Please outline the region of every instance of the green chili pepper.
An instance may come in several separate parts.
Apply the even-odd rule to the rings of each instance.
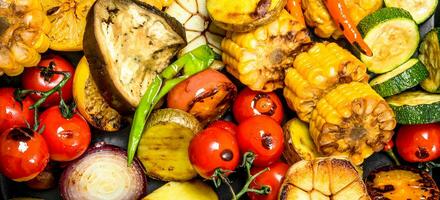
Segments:
[[[207,45],[203,45],[185,54],[173,63],[163,70],[161,74],[156,76],[151,84],[149,85],[136,110],[130,132],[128,146],[128,164],[130,165],[134,157],[139,143],[147,120],[153,109],[160,100],[162,98],[172,89],[178,84],[193,75],[206,69],[211,65],[215,58],[215,54],[211,48]],[[176,77],[182,69],[184,70],[180,76]]]

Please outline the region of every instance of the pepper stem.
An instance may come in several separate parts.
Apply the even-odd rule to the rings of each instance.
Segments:
[[[385,153],[394,161],[397,166],[400,166],[401,164],[399,160],[397,158],[392,149],[385,151]]]

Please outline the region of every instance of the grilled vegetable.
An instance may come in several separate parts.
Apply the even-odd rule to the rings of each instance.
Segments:
[[[170,6],[175,1],[173,0],[139,0],[153,6],[159,9],[160,10],[162,10],[162,8]]]
[[[21,74],[26,66],[27,67],[36,66],[40,60],[41,57],[39,53],[43,53],[48,49],[50,42],[47,35],[51,28],[50,21],[42,10],[38,0],[27,0],[27,1],[11,0],[3,1],[0,4],[0,75],[4,73],[10,76],[15,76]]]
[[[308,52],[304,52],[297,56],[293,64],[294,68],[287,69],[285,81],[284,95],[287,101],[288,106],[296,111],[300,119],[306,122],[310,121],[311,114],[320,98],[340,84],[347,83],[354,81],[363,82],[368,82],[368,77],[365,65],[346,50],[342,48],[335,43],[316,43]]]
[[[302,9],[302,0],[287,0],[286,9],[288,10],[290,14],[294,16],[294,18],[298,19],[301,24],[306,25]]]
[[[206,0],[207,10],[210,16],[213,20],[215,24],[222,28],[226,30],[238,32],[246,32],[255,29],[259,26],[266,24],[276,19],[286,4],[286,0],[248,0],[244,1],[228,0]]]
[[[142,137],[139,144],[137,156],[145,167],[147,175],[153,178],[168,181],[186,181],[194,178],[197,174],[190,163],[188,153],[188,147],[190,142],[194,135],[202,129],[201,125],[195,117],[183,111],[172,109],[161,109],[153,113],[147,123]]]
[[[172,18],[153,7],[149,5],[138,1],[118,0],[114,1],[104,0],[98,0],[89,12],[87,25],[84,38],[84,50],[86,58],[90,65],[90,71],[99,89],[111,106],[117,110],[126,113],[134,110],[138,105],[141,98],[157,74],[167,67],[171,59],[185,44],[185,36],[184,29],[178,21]]]
[[[286,159],[289,164],[293,164],[301,160],[312,160],[316,158],[321,156],[316,147],[310,135],[309,128],[307,124],[296,118],[294,118],[286,123],[283,128],[284,130],[284,136],[286,144],[285,149],[283,153],[284,158]]]
[[[90,71],[88,63],[85,57],[84,57],[79,61],[73,81],[73,94],[76,105],[78,110],[85,119],[93,126],[101,130],[110,132],[120,130],[122,121],[122,116],[107,103],[102,95],[99,91],[93,79],[90,74]]]
[[[393,70],[389,72],[379,76],[373,79],[370,83],[374,90],[379,93],[382,97],[386,97],[394,95],[416,86],[428,77],[428,72],[425,66],[417,59],[411,59]]]
[[[437,7],[438,1],[439,0],[388,0],[384,0],[386,6],[389,7],[395,7],[402,8],[410,12],[413,18],[417,23],[418,24],[420,24],[427,20],[435,11]]]
[[[394,167],[390,166],[386,166],[375,170],[368,175],[366,182],[368,192],[372,199],[408,199],[417,200],[415,199],[435,200],[440,198],[440,192],[433,178],[426,172],[414,168],[403,166],[398,166]]]
[[[326,156],[335,155],[347,156],[356,165],[362,164],[363,160],[375,152],[381,151],[387,142],[391,139],[396,123],[395,117],[393,111],[388,105],[386,101],[371,88],[368,84],[364,83],[353,82],[348,84],[343,84],[328,93],[318,102],[315,110],[313,111],[310,122],[310,133],[320,153]]]
[[[432,94],[424,92],[418,91],[413,92],[407,92],[388,98],[387,101],[391,107],[394,111],[398,124],[425,124],[429,123],[440,122],[440,112],[435,112],[440,110],[440,94]]]
[[[440,40],[439,42],[440,34],[440,28],[435,28],[428,33],[427,33],[425,37],[420,45],[419,52],[420,52],[419,57],[421,61],[427,68],[429,72],[429,78],[420,84],[426,91],[434,93],[440,93],[440,61],[438,58],[440,51]]]
[[[405,125],[399,127],[397,134],[396,140],[396,144],[397,150],[399,154],[405,161],[410,162],[428,162],[433,161],[440,158],[440,124],[436,123],[431,124]]]
[[[324,3],[324,0],[302,0],[302,6],[304,11],[304,15],[308,26],[313,28],[316,35],[323,38],[338,38],[343,35],[342,33],[335,24],[330,15]],[[377,10],[382,7],[383,0],[371,0],[367,1],[361,0],[344,0],[347,7],[348,12],[348,16],[353,20],[353,24],[358,24],[360,20],[369,14]]]
[[[253,90],[269,92],[283,87],[284,73],[285,69],[292,65],[294,57],[302,50],[303,46],[311,42],[306,30],[305,26],[299,23],[297,19],[289,15],[287,11],[283,10],[280,16],[274,21],[269,24],[260,27],[250,32],[244,33],[228,32],[222,43],[223,54],[222,58],[227,67],[227,71],[233,75],[246,85]]]
[[[194,180],[189,182],[169,182],[158,189],[154,191],[144,198],[143,200],[175,200],[177,196],[179,200],[218,200],[217,194],[213,190],[211,187],[199,180]]]
[[[328,157],[315,159],[310,161],[306,160],[302,160],[291,166],[286,175],[280,193],[280,199],[284,200],[291,199],[313,199],[354,200],[370,200],[365,186],[360,176],[353,165],[347,160],[336,158],[329,158]]]
[[[127,166],[127,152],[118,147],[110,145],[97,144],[91,148],[80,158],[69,164],[67,168],[63,172],[60,179],[60,190],[62,199],[67,200],[79,199],[88,200],[129,200],[142,198],[146,193],[146,188],[147,180],[140,162],[136,158],[131,166]]]
[[[359,22],[358,27],[366,43],[373,50],[373,56],[368,56],[364,54],[361,54],[360,58],[366,65],[369,71],[380,74],[393,70],[408,60],[415,52],[418,46],[420,38],[418,26],[413,20],[409,12],[400,8],[383,8],[365,17]]]

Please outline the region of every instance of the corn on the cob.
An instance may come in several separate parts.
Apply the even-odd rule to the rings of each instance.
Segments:
[[[307,25],[313,28],[316,35],[323,38],[327,38],[331,37],[335,38],[339,38],[343,34],[337,28],[327,10],[322,0],[303,0],[302,5]],[[371,0],[367,1],[363,0],[344,0],[345,3],[350,12],[350,16],[354,23],[358,24],[360,20],[369,14],[377,10],[382,7],[382,0]]]
[[[0,3],[0,74],[3,72],[10,76],[18,75],[22,72],[24,67],[28,67],[37,65],[41,57],[39,53],[43,53],[48,49],[50,42],[47,34],[49,33],[51,26],[50,22],[45,14],[42,10],[41,6],[38,0],[2,0]]]
[[[260,27],[253,31],[245,33],[228,32],[222,43],[223,55],[223,60],[227,67],[227,71],[236,77],[244,84],[248,86],[253,90],[269,92],[284,86],[283,82],[285,75],[285,69],[292,66],[294,58],[301,51],[303,46],[311,42],[305,27],[289,14],[284,9],[280,16],[274,21],[266,25]]]
[[[354,164],[358,165],[362,163],[364,159],[371,155],[373,152],[382,150],[385,144],[391,139],[396,123],[394,113],[385,100],[379,95],[366,83],[352,82],[352,83],[340,85],[322,98],[317,104],[316,108],[312,113],[310,124],[310,133],[319,151],[324,155],[339,155],[349,157]]]
[[[368,82],[368,77],[366,70],[366,66],[349,52],[339,46],[335,43],[316,43],[309,51],[299,54],[294,61],[294,68],[289,68],[286,73],[284,93],[288,106],[296,111],[301,120],[309,122],[311,113],[322,96],[342,83],[348,83],[353,81],[362,82]]]

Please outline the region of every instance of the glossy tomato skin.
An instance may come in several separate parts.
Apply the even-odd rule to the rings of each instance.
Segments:
[[[28,181],[35,177],[44,170],[49,160],[49,154],[47,144],[41,135],[28,128],[17,127],[5,130],[0,136],[0,172],[7,177],[15,181]]]
[[[233,114],[235,119],[239,122],[241,122],[253,116],[260,115],[266,115],[272,117],[276,121],[281,124],[284,116],[284,110],[280,98],[273,92],[266,93],[262,92],[254,91],[247,87],[241,91],[240,91],[233,105]]]
[[[89,145],[91,140],[91,132],[89,126],[85,120],[82,116],[76,113],[69,119],[65,119],[62,115],[58,106],[54,106],[49,108],[40,115],[40,127],[44,127],[42,135],[48,144],[51,159],[57,161],[70,161],[75,159],[82,155],[85,152]]]
[[[237,124],[236,126],[233,122],[224,120],[217,120],[207,126],[210,127],[217,127],[228,131],[234,135],[236,134],[237,130]]]
[[[284,148],[284,144],[283,131],[281,127],[275,120],[268,116],[262,115],[258,115],[260,116],[255,116],[248,119],[239,124],[236,137],[239,144],[240,150],[243,153],[249,152],[253,152],[255,155],[254,165],[263,167],[267,166],[271,164],[279,159],[282,153]]]
[[[38,91],[45,92],[53,88],[61,82],[64,76],[56,74],[51,77],[48,77],[48,81],[44,80],[47,79],[41,74],[41,70],[35,67],[32,68],[26,68],[23,74],[22,80],[22,84],[25,90],[26,89],[34,90]],[[71,77],[74,77],[74,68],[68,61],[61,57],[56,55],[52,55],[45,59],[41,60],[38,66],[44,67],[48,67],[52,61],[54,64],[54,71],[61,71],[70,72]],[[67,82],[62,89],[62,96],[65,101],[68,101],[72,99],[72,94],[73,78],[71,78]],[[57,92],[47,98],[47,100],[41,106],[47,107],[51,106],[58,105],[60,100],[59,93]],[[32,94],[31,97],[36,101],[40,99],[40,95],[36,94]]]
[[[265,172],[256,177],[256,179],[251,183],[250,188],[258,190],[263,186],[267,186],[270,187],[270,192],[266,195],[261,195],[251,192],[248,193],[249,198],[252,200],[278,200],[278,193],[282,184],[285,175],[290,166],[285,163],[281,162],[276,162],[268,166],[268,171]],[[255,167],[251,169],[251,174],[254,175],[261,171],[265,169],[264,167]]]
[[[238,166],[240,159],[239,147],[235,138],[231,133],[226,130],[216,127],[212,127],[204,130],[196,135],[191,141],[188,149],[191,163],[199,175],[207,179],[210,179],[216,169],[219,168],[232,171]]]
[[[31,127],[34,123],[34,111],[28,108],[35,103],[30,97],[25,97],[21,103],[14,99],[14,94],[15,88],[0,88],[0,133],[4,132],[7,129],[14,127],[27,127],[28,123]]]
[[[405,125],[400,127],[397,134],[396,139],[396,145],[399,155],[405,160],[409,162],[426,162],[434,160],[440,157],[440,124],[422,124],[420,125]]]

